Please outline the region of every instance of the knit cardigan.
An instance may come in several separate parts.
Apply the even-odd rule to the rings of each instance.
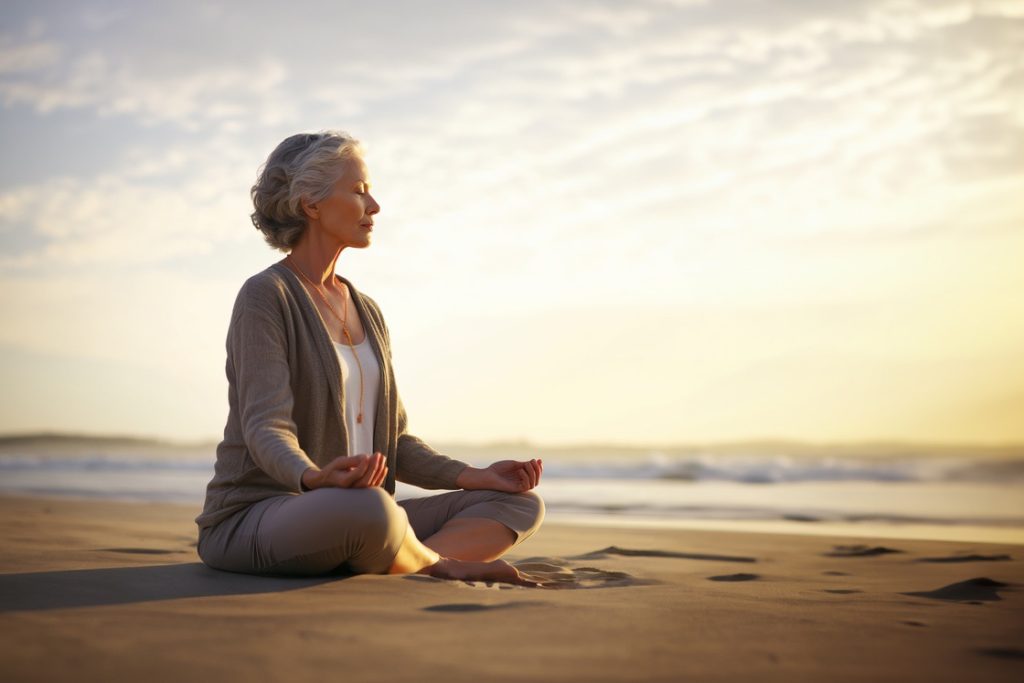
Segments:
[[[345,402],[341,368],[324,320],[298,276],[280,261],[246,280],[238,293],[232,313],[226,340],[229,412],[222,440],[216,448],[215,474],[207,487],[204,509],[195,521],[200,528],[211,527],[256,502],[272,496],[300,494],[302,472],[314,465],[322,467],[337,457],[347,455],[348,442],[343,409]],[[407,431],[407,416],[396,386],[392,365],[389,332],[377,303],[340,276],[335,276],[347,286],[380,367],[380,386],[374,419],[373,449],[387,455],[388,474],[383,487],[394,497],[396,479],[426,489],[457,489],[456,478],[468,464],[442,455]]]

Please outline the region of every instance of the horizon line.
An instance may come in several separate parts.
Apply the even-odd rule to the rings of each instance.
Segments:
[[[933,441],[886,437],[875,437],[851,440],[812,440],[795,437],[766,436],[745,438],[666,443],[625,443],[613,441],[595,442],[580,442],[556,444],[538,442],[525,438],[513,438],[484,441],[436,439],[431,441],[449,446],[504,447],[513,446],[541,448],[554,450],[590,448],[661,449],[783,445],[815,448],[853,446],[890,447],[919,447],[1005,449],[1024,448],[1024,440],[995,442],[973,441]],[[69,431],[0,432],[0,445],[13,442],[50,439],[67,441],[74,440],[133,442],[182,447],[193,447],[213,445],[219,443],[219,438],[179,440],[158,436],[118,433],[94,433]]]

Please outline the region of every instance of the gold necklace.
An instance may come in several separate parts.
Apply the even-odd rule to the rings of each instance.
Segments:
[[[286,260],[291,260],[296,269],[322,299],[334,315],[342,324],[342,331],[356,361],[359,370],[360,384],[359,410],[357,416],[357,423],[362,425],[363,419],[363,405],[364,383],[363,370],[357,353],[352,342],[351,337],[346,325],[347,315],[347,305],[348,297],[345,297],[343,306],[344,316],[339,316],[333,306],[324,294],[320,290],[318,286],[307,276],[295,260],[291,258],[290,252]]]

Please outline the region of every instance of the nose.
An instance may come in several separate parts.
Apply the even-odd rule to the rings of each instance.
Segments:
[[[366,213],[369,215],[374,215],[380,212],[380,206],[372,195],[368,195],[369,203],[366,209]]]

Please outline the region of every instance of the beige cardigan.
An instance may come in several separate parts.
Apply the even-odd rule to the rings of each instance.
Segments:
[[[348,455],[341,368],[322,316],[296,274],[279,262],[248,279],[238,291],[226,339],[229,412],[223,438],[217,448],[214,478],[208,484],[203,512],[195,519],[200,528],[212,526],[255,502],[272,496],[300,494],[302,473],[314,463],[322,467],[338,456]],[[357,291],[347,279],[337,276],[350,288],[355,306],[380,364],[380,389],[375,413],[373,447],[387,456],[388,474],[383,486],[393,497],[397,480],[428,489],[456,489],[455,480],[467,464],[440,454],[407,431],[407,417],[398,393],[392,369],[389,333],[376,301]]]

